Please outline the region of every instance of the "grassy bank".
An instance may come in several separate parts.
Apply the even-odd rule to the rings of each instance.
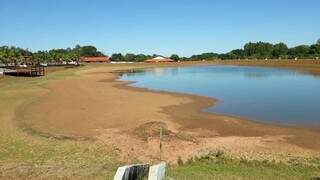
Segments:
[[[264,161],[253,161],[234,159],[228,158],[223,156],[223,154],[218,155],[216,154],[212,154],[203,157],[194,159],[184,163],[180,160],[179,165],[175,166],[169,166],[167,172],[166,179],[179,179],[183,180],[206,179],[315,179],[320,178],[320,159],[306,160],[293,160],[289,162],[284,163],[280,162]]]
[[[23,127],[19,124],[19,117],[15,112],[18,107],[22,104],[31,102],[48,91],[45,87],[48,82],[56,80],[62,80],[73,76],[77,76],[76,71],[80,69],[66,69],[68,70],[59,71],[47,74],[45,77],[32,78],[18,77],[6,77],[0,81],[0,119],[1,123],[0,130],[0,179],[40,179],[75,178],[79,177],[93,179],[111,179],[118,165],[117,156],[112,150],[112,148],[108,149],[104,146],[92,141],[66,140],[60,140],[48,137],[41,137],[35,132],[25,131]]]
[[[106,179],[111,179],[118,165],[116,155],[112,152],[107,150],[103,147],[91,142],[77,141],[68,140],[42,139],[33,139],[14,136],[0,137],[0,178],[33,178],[41,179],[54,178],[52,179],[61,178],[69,178],[74,177]]]

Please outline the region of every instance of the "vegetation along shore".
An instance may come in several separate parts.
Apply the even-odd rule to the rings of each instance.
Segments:
[[[264,66],[294,68],[308,73],[319,74],[317,61],[295,60],[260,61],[262,60],[224,61],[215,61],[196,61],[161,64],[94,64],[76,68],[55,70],[44,77],[34,78],[20,78],[10,77],[0,80],[1,86],[1,138],[0,165],[2,177],[41,177],[45,178],[66,177],[71,177],[111,178],[117,167],[121,164],[136,162],[159,162],[158,136],[160,126],[164,131],[162,159],[171,164],[167,176],[179,179],[185,178],[189,169],[197,174],[190,175],[191,179],[211,177],[232,176],[247,178],[259,176],[245,173],[254,171],[261,174],[261,178],[272,178],[275,169],[283,178],[298,177],[319,177],[319,154],[320,144],[314,140],[320,138],[320,132],[304,128],[280,126],[259,123],[235,117],[204,113],[202,109],[215,103],[214,99],[183,94],[163,92],[156,92],[127,86],[128,82],[121,82],[117,80],[119,73],[129,70],[158,67],[225,64]],[[220,168],[217,172],[213,168]]]
[[[234,60],[247,59],[316,59],[320,59],[320,38],[315,44],[309,45],[301,45],[290,48],[283,42],[273,44],[266,42],[258,42],[254,43],[250,42],[244,45],[243,49],[236,49],[226,53],[217,53],[211,52],[195,55],[188,57],[180,57],[176,54],[172,54],[170,58],[176,61],[188,61],[211,60],[229,60],[236,59]],[[42,51],[32,52],[26,49],[16,47],[2,46],[0,48],[0,64],[9,64],[13,61],[18,63],[22,61],[25,56],[30,56],[34,60],[44,63],[58,63],[76,61],[82,56],[105,56],[100,50],[99,52],[95,46],[83,46],[77,45],[73,48],[59,49],[54,49],[46,51]],[[139,54],[132,54],[128,53],[124,55],[120,53],[111,54],[111,59],[116,62],[118,61],[123,62],[143,62],[146,60],[158,56],[155,54],[151,55]]]

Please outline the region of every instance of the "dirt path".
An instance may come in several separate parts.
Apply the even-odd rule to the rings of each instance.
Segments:
[[[46,87],[49,91],[29,104],[25,104],[17,110],[17,120],[26,127],[31,128],[39,132],[43,133],[76,137],[89,137],[97,139],[100,143],[116,147],[124,160],[158,161],[159,155],[159,141],[158,136],[160,126],[164,129],[163,151],[162,158],[170,162],[175,162],[179,156],[186,158],[204,151],[212,149],[222,149],[236,155],[263,158],[275,158],[293,156],[301,157],[319,156],[320,148],[320,141],[313,141],[320,138],[320,133],[304,129],[283,127],[263,124],[237,118],[206,113],[199,111],[205,107],[214,104],[214,100],[202,97],[162,92],[153,92],[142,89],[129,87],[123,82],[116,81],[117,74],[111,72],[146,66],[142,65],[110,65],[79,71],[77,76],[63,80],[51,81]]]

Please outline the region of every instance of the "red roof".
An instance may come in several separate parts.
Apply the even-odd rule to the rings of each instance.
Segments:
[[[110,61],[110,57],[106,56],[101,56],[103,57],[80,57],[80,60],[83,62],[88,62],[86,63],[95,62],[108,62]]]

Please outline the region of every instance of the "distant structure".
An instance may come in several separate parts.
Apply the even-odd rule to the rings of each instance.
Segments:
[[[22,56],[19,63],[16,59],[12,62],[14,63],[6,64],[4,68],[1,68],[1,74],[3,75],[22,76],[28,76],[32,77],[39,76],[44,76],[45,74],[45,67],[38,61],[33,60],[31,56]]]
[[[169,62],[173,62],[175,61],[169,58],[167,58],[160,56],[158,56],[156,57],[155,58],[146,60],[145,63],[164,63]]]
[[[80,61],[86,63],[109,63],[111,60],[111,58],[107,56],[103,56],[99,57],[80,57]]]

